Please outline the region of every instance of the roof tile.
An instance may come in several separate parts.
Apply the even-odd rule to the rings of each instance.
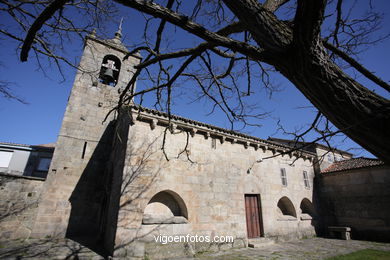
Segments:
[[[343,171],[362,168],[375,166],[384,165],[384,162],[377,159],[368,158],[362,157],[358,157],[360,158],[354,158],[352,159],[335,162],[327,168],[321,171],[323,172],[320,173],[327,173]]]

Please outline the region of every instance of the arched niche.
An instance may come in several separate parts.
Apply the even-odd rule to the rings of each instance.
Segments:
[[[301,202],[300,206],[301,212],[303,216],[303,218],[307,218],[307,216],[311,216],[309,217],[314,218],[316,214],[315,208],[314,207],[310,200],[306,198],[304,198]]]
[[[293,204],[289,198],[285,196],[278,201],[277,205],[279,210],[280,210],[281,214],[287,216],[291,216],[295,218],[297,217],[295,208]]]
[[[121,67],[121,62],[119,58],[115,56],[110,54],[111,55],[106,55],[103,59],[101,66],[101,68],[99,74],[99,78],[102,83],[107,85],[114,86],[117,84]]]
[[[153,196],[145,208],[142,223],[145,224],[179,224],[188,223],[188,215],[187,208],[183,199],[177,193],[170,190],[165,190],[160,192],[159,192]]]

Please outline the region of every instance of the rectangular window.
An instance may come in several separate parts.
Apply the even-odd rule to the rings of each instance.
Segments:
[[[9,151],[0,151],[0,167],[8,168],[9,164],[11,160],[11,158],[13,154],[13,152]]]
[[[84,142],[84,144],[82,152],[81,159],[84,159],[87,146],[87,142]]]
[[[215,149],[216,149],[216,144],[217,146],[216,142],[216,138],[212,138],[212,148]]]
[[[287,186],[287,178],[285,168],[281,168],[281,174],[280,172],[281,176],[281,181],[283,186]]]
[[[306,171],[303,171],[303,175],[305,187],[309,189],[310,188],[310,184],[307,173]]]
[[[39,158],[39,163],[37,169],[39,171],[48,171],[50,166],[51,160],[51,158]]]

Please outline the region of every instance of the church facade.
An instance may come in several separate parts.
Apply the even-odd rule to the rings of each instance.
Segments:
[[[146,254],[152,255],[163,246],[166,258],[176,254],[189,255],[197,252],[247,246],[249,240],[262,238],[285,239],[313,236],[318,225],[313,164],[316,160],[316,154],[308,151],[296,151],[280,156],[271,157],[278,153],[288,151],[289,147],[280,143],[265,140],[199,122],[131,104],[122,106],[119,110],[110,112],[117,102],[140,60],[138,55],[131,55],[121,42],[119,31],[114,39],[102,40],[93,35],[86,37],[84,50],[66,110],[47,179],[43,188],[31,237],[67,237],[86,245],[104,255],[123,257],[142,257]],[[157,236],[209,237],[198,242],[190,241],[163,244],[155,241]],[[233,237],[234,241],[215,242],[214,237]]]
[[[3,199],[0,205],[0,240],[35,238],[72,239],[105,257],[113,256],[121,259],[168,258],[193,255],[199,252],[224,250],[234,247],[243,247],[274,240],[280,241],[326,234],[329,226],[351,231],[352,238],[390,241],[390,219],[389,166],[376,159],[352,158],[352,154],[317,144],[301,143],[303,149],[295,149],[296,142],[280,139],[265,140],[189,119],[146,108],[130,103],[115,109],[141,57],[137,54],[131,54],[122,43],[120,30],[113,39],[103,40],[92,34],[86,37],[83,52],[46,179],[17,175],[0,168],[0,195]],[[3,147],[2,165],[9,165],[12,151]]]

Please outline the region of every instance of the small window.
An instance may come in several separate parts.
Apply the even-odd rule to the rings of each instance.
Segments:
[[[334,160],[333,161],[333,157],[330,153],[329,155],[328,153],[327,158],[329,162],[333,162]]]
[[[308,177],[308,175],[306,171],[303,171],[303,175],[305,187],[308,189],[310,189],[310,183]]]
[[[11,158],[13,154],[13,152],[9,151],[0,151],[0,167],[8,168],[9,164],[11,160]]]
[[[285,168],[281,168],[281,173],[280,171],[282,184],[284,186],[287,186],[287,178]]]
[[[86,151],[87,146],[87,142],[84,142],[83,148],[82,152],[81,159],[84,159]]]
[[[216,144],[217,146],[216,141],[216,139],[214,138],[212,138],[212,145],[211,143],[212,149],[216,149]]]
[[[37,169],[39,171],[48,171],[50,166],[51,160],[51,158],[39,158],[39,163]]]

